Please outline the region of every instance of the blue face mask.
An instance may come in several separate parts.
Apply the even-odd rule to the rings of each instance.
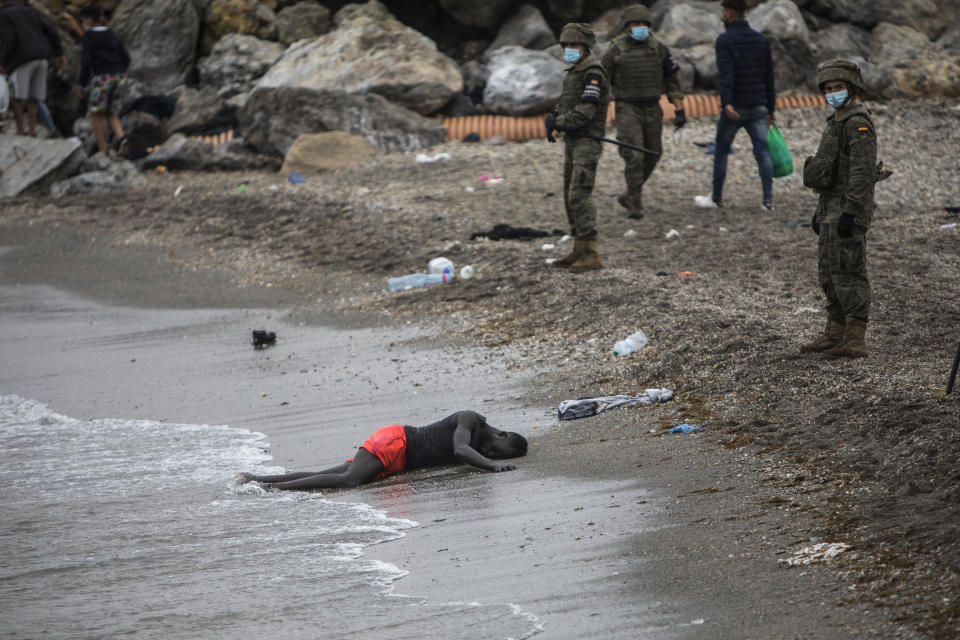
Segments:
[[[632,38],[637,41],[642,42],[649,38],[650,32],[648,27],[642,26],[640,27],[634,27],[630,30]]]
[[[834,93],[828,93],[825,97],[828,104],[835,108],[841,108],[848,102],[849,96],[847,90],[842,90]]]
[[[564,60],[568,63],[572,64],[576,63],[580,60],[581,56],[579,49],[564,48]]]

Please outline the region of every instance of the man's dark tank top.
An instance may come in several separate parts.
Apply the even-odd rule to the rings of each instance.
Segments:
[[[406,448],[406,469],[413,469],[431,466],[452,464],[458,462],[454,454],[453,435],[456,430],[459,412],[431,424],[419,427],[404,426],[404,430],[407,441]],[[480,429],[477,429],[472,435],[470,444],[475,450],[478,445]],[[480,417],[485,423],[485,418]]]

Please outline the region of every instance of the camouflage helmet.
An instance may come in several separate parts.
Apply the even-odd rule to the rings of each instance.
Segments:
[[[859,92],[864,90],[865,86],[859,67],[853,62],[843,59],[831,59],[820,64],[817,69],[817,84],[821,91],[823,91],[824,84],[831,81],[841,81],[854,88]]]
[[[568,23],[561,31],[559,41],[562,44],[582,44],[588,47],[594,47],[596,40],[591,25],[587,23]]]
[[[645,5],[639,4],[632,5],[623,10],[622,15],[622,24],[626,25],[632,22],[641,22],[652,23],[649,9]]]

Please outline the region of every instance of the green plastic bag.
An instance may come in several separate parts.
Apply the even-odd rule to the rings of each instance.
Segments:
[[[781,133],[776,125],[772,125],[768,128],[767,141],[769,150],[772,160],[774,172],[774,177],[783,177],[793,174],[793,166],[791,154]]]

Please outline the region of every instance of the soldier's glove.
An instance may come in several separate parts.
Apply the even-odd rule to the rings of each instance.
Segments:
[[[820,232],[820,224],[817,219],[817,215],[814,214],[811,221],[811,227],[813,231],[818,236]]]
[[[853,215],[847,213],[843,213],[838,221],[837,232],[838,236],[842,238],[848,238],[852,237],[855,219]]]
[[[685,114],[685,109],[678,109],[675,111],[674,124],[675,128],[678,129],[682,128],[687,122],[687,118]]]
[[[553,135],[553,131],[556,130],[556,117],[555,113],[551,113],[546,116],[545,120],[546,136],[548,141],[552,143],[556,142],[556,139]]]

